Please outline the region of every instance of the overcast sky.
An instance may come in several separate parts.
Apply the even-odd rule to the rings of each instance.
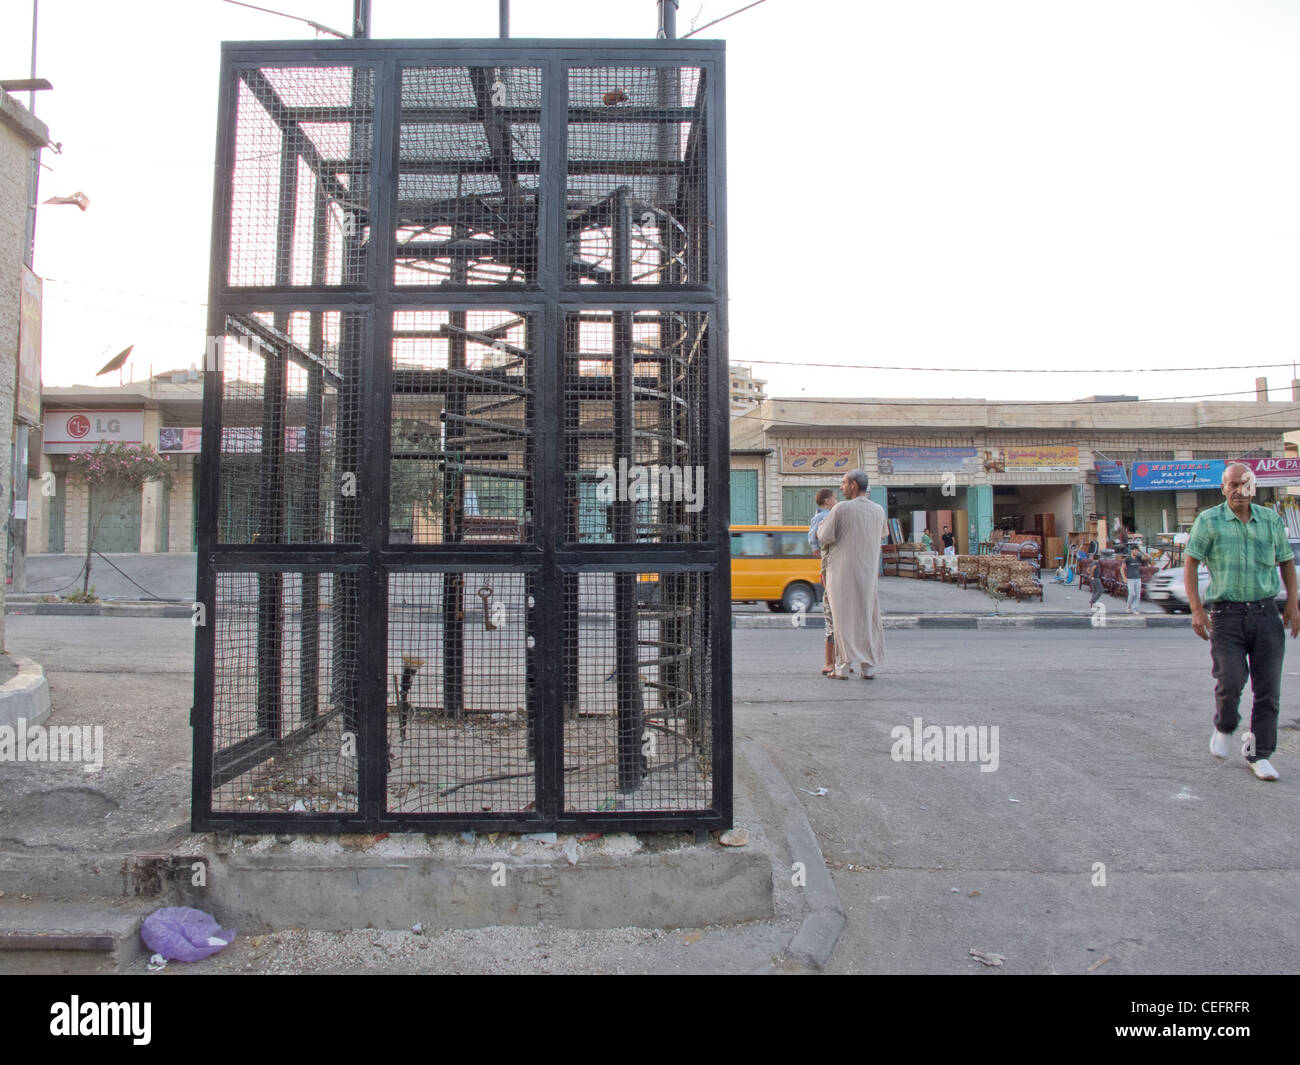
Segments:
[[[781,360],[794,366],[754,365],[773,395],[1062,399],[1122,391],[1154,398],[1251,390],[1259,374],[1286,400],[1300,342],[1300,0],[769,0],[701,34],[727,39],[732,361]],[[40,198],[83,191],[91,208],[41,207],[35,261],[45,284],[44,383],[87,383],[112,354],[135,343],[135,375],[202,362],[219,44],[222,40],[313,38],[309,26],[213,0],[41,0],[37,72],[55,85],[35,105],[64,153],[45,152]],[[650,37],[656,28],[654,0],[513,0],[513,37]],[[497,0],[373,0],[375,37],[490,37],[497,33]],[[31,0],[3,0],[0,77],[25,77],[29,67]],[[808,368],[813,362],[947,368],[1087,368],[1087,375],[905,372]],[[347,31],[352,0],[264,0],[271,6]],[[678,33],[742,6],[745,0],[682,0]],[[1210,373],[1118,373],[1129,369],[1263,363],[1286,366]]]

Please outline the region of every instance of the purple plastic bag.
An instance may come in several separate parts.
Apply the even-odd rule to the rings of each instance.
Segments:
[[[145,918],[141,930],[142,939],[150,951],[161,954],[165,959],[190,962],[200,960],[219,952],[235,938],[235,929],[223,930],[212,916],[202,911],[187,907],[171,907],[157,910]]]

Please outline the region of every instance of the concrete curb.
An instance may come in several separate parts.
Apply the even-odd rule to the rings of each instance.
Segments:
[[[1094,627],[1093,616],[1088,612],[1069,614],[981,614],[965,613],[884,615],[883,626],[886,630],[913,629],[970,629],[974,630],[1077,629]],[[1190,627],[1190,615],[1108,613],[1104,624],[1096,627],[1134,629]],[[820,616],[804,616],[802,625],[792,625],[793,615],[765,615],[732,614],[732,629],[824,629],[824,619]]]
[[[740,745],[746,761],[763,785],[769,799],[781,812],[786,842],[793,860],[803,864],[806,877],[804,893],[810,909],[784,952],[788,958],[823,969],[829,961],[847,922],[842,905],[818,843],[800,803],[789,784],[773,764],[764,749],[754,741],[745,740]]]
[[[51,705],[48,685],[42,666],[33,660],[11,654],[11,659],[18,670],[18,674],[0,687],[0,726],[15,727],[18,720],[24,718],[27,728],[40,724],[50,715]]]
[[[5,604],[5,614],[60,616],[129,617],[144,618],[190,618],[194,614],[191,604],[123,602],[106,602],[90,604],[16,600],[8,597]]]
[[[1089,612],[1069,614],[987,614],[954,612],[929,614],[886,614],[882,620],[886,630],[925,629],[1075,629],[1094,627]],[[54,603],[10,597],[5,604],[5,614],[33,615],[154,618],[193,618],[193,608],[191,603],[153,603],[121,601],[90,604]],[[732,629],[825,629],[822,615],[803,615],[800,626],[793,624],[796,614],[732,614]],[[1190,614],[1107,614],[1105,627],[1132,629],[1190,627]]]

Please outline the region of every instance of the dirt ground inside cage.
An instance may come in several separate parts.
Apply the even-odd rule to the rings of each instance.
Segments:
[[[529,753],[527,722],[524,713],[467,713],[458,721],[435,711],[415,709],[408,720],[405,739],[401,738],[398,707],[389,706],[388,812],[464,814],[526,812],[535,809],[536,775]],[[646,770],[635,790],[619,791],[616,715],[594,714],[566,722],[564,730],[565,811],[577,812],[642,811],[708,809],[712,800],[712,778],[683,732],[687,723],[677,718],[652,723],[641,746]],[[214,811],[225,813],[291,813],[354,812],[358,809],[356,757],[346,754],[340,715],[334,714],[323,728],[214,791]]]

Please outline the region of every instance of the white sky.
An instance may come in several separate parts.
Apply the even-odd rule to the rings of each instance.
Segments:
[[[1288,363],[1300,354],[1300,0],[771,0],[702,34],[728,40],[728,148],[732,359],[976,368],[1097,368],[1097,374],[918,373],[755,365],[772,395],[912,396],[1059,399],[1123,392],[1154,398],[1253,390],[1254,376],[1268,374],[1275,399],[1289,399],[1290,368],[1204,373],[1116,373],[1129,368]],[[45,152],[40,197],[85,191],[91,206],[40,208],[35,268],[45,278],[44,383],[87,383],[112,354],[135,343],[134,375],[202,362],[219,41],[316,37],[306,25],[211,0],[41,0],[37,73],[55,84],[35,105],[64,154]],[[656,28],[654,0],[512,0],[513,37],[650,37]],[[495,37],[497,0],[373,0],[375,37]],[[26,77],[29,69],[30,0],[2,0],[0,77]],[[265,4],[347,31],[352,0],[265,0]],[[741,6],[746,0],[682,0],[679,34]]]

